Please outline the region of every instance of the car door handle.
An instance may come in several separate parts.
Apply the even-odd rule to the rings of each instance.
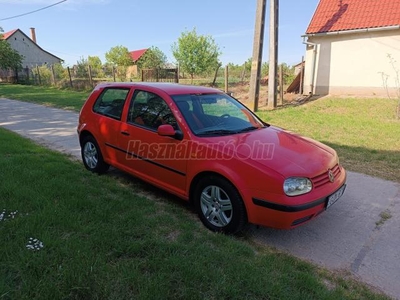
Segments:
[[[129,136],[130,135],[129,132],[123,131],[120,133],[126,136]]]

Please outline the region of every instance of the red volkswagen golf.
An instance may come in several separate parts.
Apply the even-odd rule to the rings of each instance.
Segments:
[[[239,231],[246,222],[270,227],[289,229],[309,221],[327,209],[343,195],[346,185],[346,174],[334,150],[323,144],[265,123],[241,103],[217,89],[202,87],[163,83],[112,83],[97,85],[82,108],[79,119],[78,131],[83,163],[88,170],[99,173],[106,172],[110,165],[136,176],[193,204],[205,226],[214,231],[233,233]]]

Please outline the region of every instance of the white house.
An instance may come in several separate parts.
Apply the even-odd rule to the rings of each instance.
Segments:
[[[319,4],[304,36],[304,42],[306,46],[306,62],[304,78],[304,94],[329,95],[385,96],[389,90],[393,95],[398,87],[395,80],[399,80],[400,73],[396,74],[396,70],[400,70],[400,1],[388,0],[320,0]]]
[[[23,68],[31,68],[42,65],[47,64],[52,65],[50,64],[60,63],[64,60],[48,52],[40,47],[36,42],[36,36],[35,29],[31,27],[31,38],[29,37],[19,29],[12,30],[3,34],[3,38],[9,43],[11,47],[24,57],[22,63]]]

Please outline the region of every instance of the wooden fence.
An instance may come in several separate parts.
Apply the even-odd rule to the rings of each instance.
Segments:
[[[164,69],[142,69],[141,74],[141,79],[142,81],[151,82],[172,82],[179,83],[179,79],[178,70],[177,68],[166,68]]]

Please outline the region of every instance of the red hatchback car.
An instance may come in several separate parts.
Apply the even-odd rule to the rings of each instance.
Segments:
[[[335,151],[322,143],[292,133],[264,122],[237,100],[217,89],[203,87],[164,83],[111,83],[97,85],[80,111],[78,131],[83,163],[88,170],[99,173],[106,172],[110,165],[127,172],[194,204],[201,220],[206,227],[214,231],[233,233],[239,231],[246,222],[277,228],[289,229],[309,221],[327,209],[343,195],[346,185],[346,174]]]

